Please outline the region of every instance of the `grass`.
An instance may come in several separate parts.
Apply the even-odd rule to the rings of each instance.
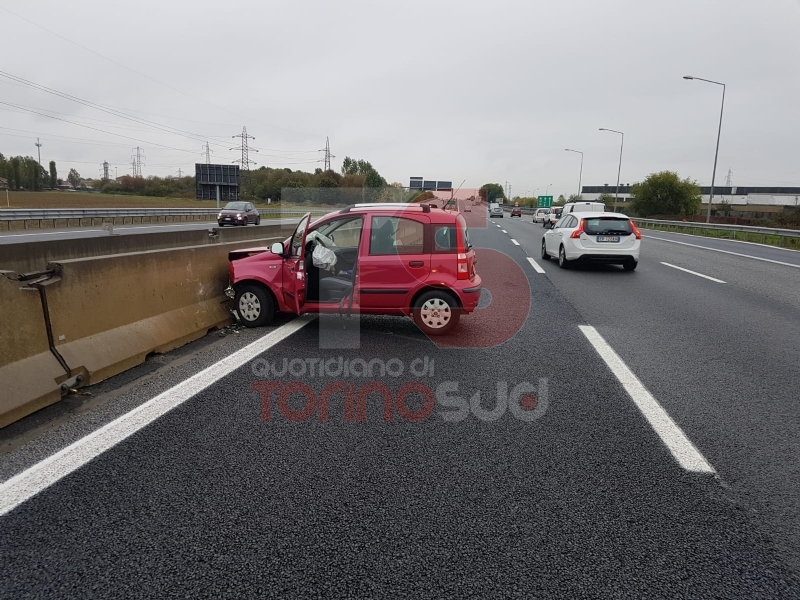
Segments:
[[[646,228],[658,231],[669,231],[681,233],[686,233],[706,237],[744,241],[758,243],[791,249],[800,250],[800,238],[786,237],[767,234],[747,232],[733,232],[726,230],[721,230],[707,229],[701,224],[671,225],[650,224],[646,224]]]

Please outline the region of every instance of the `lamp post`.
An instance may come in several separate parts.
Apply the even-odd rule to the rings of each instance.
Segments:
[[[552,183],[546,186],[546,191],[545,196],[547,196],[549,191],[549,187],[553,185]]]
[[[582,183],[582,174],[583,158],[584,152],[571,149],[565,149],[565,151],[576,153],[580,154],[581,156],[579,179],[578,196],[580,197],[581,193]]]
[[[687,80],[696,80],[723,86],[718,133],[715,155],[709,199],[707,210],[707,223],[710,222],[712,202],[713,202],[715,179],[717,164],[720,139],[723,116],[726,85],[723,83],[706,79],[690,76],[684,76],[683,78]]]
[[[615,194],[614,207],[614,212],[616,212],[616,208],[619,190],[619,185],[621,169],[622,156],[623,152],[624,140],[624,133],[620,131],[613,130],[605,128],[600,128],[599,131],[606,131],[621,134],[621,142],[619,163],[618,172],[617,185]]]

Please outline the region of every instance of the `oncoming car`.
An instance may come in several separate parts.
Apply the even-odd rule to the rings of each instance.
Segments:
[[[275,313],[347,313],[410,316],[421,330],[428,335],[444,335],[456,327],[462,314],[474,312],[478,304],[483,284],[475,269],[475,252],[470,241],[468,228],[462,215],[421,204],[395,204],[355,205],[327,215],[312,223],[310,214],[305,215],[290,238],[269,248],[238,249],[229,253],[229,286],[224,293],[233,300],[237,314],[246,327],[255,327],[270,324]]]
[[[636,269],[639,259],[641,234],[630,219],[622,214],[599,212],[592,213],[564,214],[552,229],[544,234],[541,246],[541,257],[545,260],[556,257],[561,268],[566,268],[577,262],[592,262],[612,264],[621,264],[625,270],[632,271]]]
[[[217,219],[219,226],[232,225],[246,225],[251,222],[256,225],[260,225],[260,214],[251,202],[237,201],[227,203],[220,212]]]

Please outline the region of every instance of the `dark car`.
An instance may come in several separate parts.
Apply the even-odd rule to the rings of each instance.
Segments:
[[[522,209],[519,207],[513,207],[510,216],[513,217],[522,217]]]
[[[245,225],[252,223],[256,225],[260,225],[260,216],[257,210],[252,203],[240,201],[227,203],[218,215],[218,223],[220,226],[229,225]]]

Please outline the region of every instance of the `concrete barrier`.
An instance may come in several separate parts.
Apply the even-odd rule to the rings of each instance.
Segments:
[[[249,247],[254,243],[231,243],[121,254],[110,256],[60,261],[47,265],[60,277],[60,281],[46,289],[54,346],[71,368],[87,372],[85,384],[93,384],[143,362],[148,354],[165,352],[206,335],[209,330],[229,324],[231,317],[223,291],[228,284],[227,255],[230,250]],[[258,245],[268,245],[279,237],[259,241]]]
[[[232,318],[223,291],[228,283],[228,254],[231,250],[268,245],[286,238],[281,234],[263,239],[156,250],[57,261],[48,264],[47,274],[24,282],[15,274],[0,270],[0,428],[61,399],[61,384],[77,387],[96,383],[143,362],[148,354],[165,352],[206,335],[209,330],[228,324]]]
[[[19,281],[14,273],[0,271],[0,427],[4,427],[21,418],[44,407],[59,401],[61,397],[60,384],[70,376],[50,348],[46,322],[40,292],[36,289],[21,289],[31,287],[25,282]]]
[[[167,231],[163,232],[115,235],[108,235],[70,239],[0,244],[0,269],[22,273],[43,270],[48,262],[96,256],[192,246],[211,245],[261,239],[274,236],[289,237],[294,230],[294,225],[269,224],[256,227],[216,228],[217,235],[211,236],[207,229]]]

